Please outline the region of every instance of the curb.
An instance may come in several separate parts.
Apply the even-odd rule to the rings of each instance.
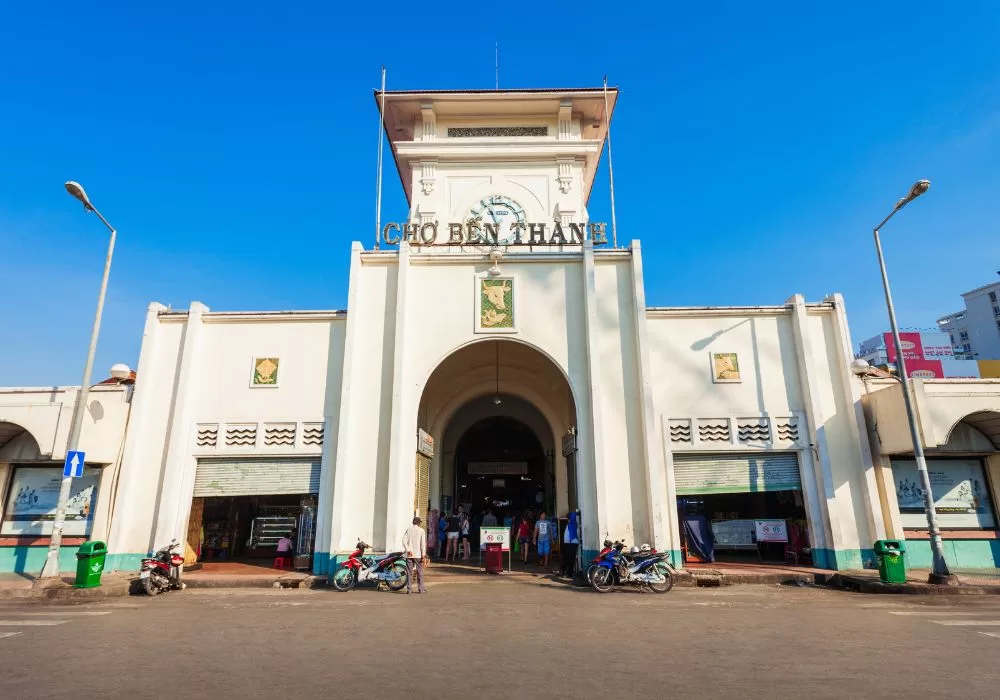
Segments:
[[[182,579],[188,589],[231,589],[254,588],[297,589],[310,589],[325,588],[327,584],[327,578],[313,575],[306,576],[296,575],[275,577],[271,576],[259,577],[255,576],[234,575],[230,578],[221,578],[217,577],[207,578],[190,577]]]
[[[925,583],[909,582],[902,584],[888,583],[864,577],[834,574],[826,584],[831,587],[849,591],[867,594],[901,594],[943,596],[1000,595],[1000,586],[987,586],[963,584],[955,585],[936,585]]]

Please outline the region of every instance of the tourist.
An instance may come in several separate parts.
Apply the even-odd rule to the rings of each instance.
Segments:
[[[562,559],[561,574],[563,578],[572,578],[575,571],[576,557],[579,544],[579,533],[578,512],[570,512],[567,526],[563,534],[561,555]]]
[[[486,513],[483,518],[482,525],[484,527],[497,527],[497,518],[493,513],[491,509],[487,509]]]
[[[543,510],[540,514],[534,530],[534,542],[541,566],[548,567],[551,548],[551,534],[552,524],[546,519],[546,515]]]
[[[437,522],[437,539],[436,537],[437,547],[436,556],[440,559],[445,559],[446,537],[448,523],[448,519],[444,511],[442,510]]]
[[[517,535],[518,543],[520,547],[521,558],[523,563],[528,563],[528,558],[531,530],[530,521],[523,516],[518,527]]]
[[[454,561],[458,553],[461,528],[461,521],[462,507],[458,506],[449,517],[447,525],[447,545],[444,559]]]
[[[470,528],[471,524],[468,514],[463,514],[461,520],[460,541],[460,545],[463,551],[463,560],[468,561],[470,558],[471,543],[470,538]]]
[[[403,549],[406,556],[407,572],[406,593],[410,594],[414,571],[416,574],[418,588],[417,593],[426,593],[423,578],[423,567],[427,554],[426,533],[420,526],[422,520],[418,517],[413,517],[412,526],[405,531],[402,540]]]

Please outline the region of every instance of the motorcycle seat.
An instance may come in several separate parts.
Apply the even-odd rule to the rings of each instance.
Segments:
[[[384,556],[389,557],[393,557],[391,558],[399,557],[404,555],[404,552],[398,551],[400,552],[391,552]]]

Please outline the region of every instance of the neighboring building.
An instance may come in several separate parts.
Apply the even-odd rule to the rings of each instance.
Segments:
[[[978,378],[980,374],[979,366],[975,361],[962,359],[955,355],[948,333],[932,332],[900,332],[900,339],[907,371],[909,376],[928,379],[941,378]],[[861,343],[857,357],[865,360],[875,367],[886,369],[896,363],[896,353],[891,332],[884,332]]]
[[[76,387],[44,387],[40,388],[0,388],[0,571],[40,571],[45,559],[60,487],[73,410],[78,392]],[[89,538],[107,540],[112,522],[113,491],[121,470],[121,457],[132,389],[129,385],[102,385],[91,388],[88,408],[84,415],[80,444],[85,450],[85,470],[83,476],[74,480],[68,509],[60,560],[61,569],[75,569],[74,551]]]
[[[587,207],[617,90],[566,90],[385,92],[385,127],[410,207],[408,222],[386,224],[384,246],[352,245],[346,311],[214,312],[196,301],[185,312],[149,305],[126,435],[129,388],[99,387],[94,391],[118,391],[115,406],[91,406],[87,414],[107,431],[84,435],[84,447],[100,468],[91,536],[109,538],[110,568],[135,569],[146,552],[175,538],[186,543],[187,561],[270,557],[278,536],[292,534],[298,567],[324,574],[361,538],[379,550],[392,550],[415,512],[433,522],[440,509],[492,507],[496,514],[542,508],[561,517],[580,508],[584,557],[592,556],[606,536],[671,552],[676,564],[694,557],[708,527],[720,557],[809,562],[836,570],[874,566],[873,542],[895,533],[900,516],[873,461],[861,400],[867,385],[851,373],[852,345],[840,295],[809,304],[799,294],[770,307],[660,307],[647,305],[641,244],[616,245],[614,234],[588,216]],[[23,409],[2,412],[0,422],[49,445],[32,458],[57,471],[65,441]],[[22,570],[44,558],[44,540],[24,539],[0,566]],[[1000,401],[983,394],[973,411],[1000,410]],[[21,507],[8,487],[3,518]],[[785,532],[789,543],[764,541]],[[73,544],[62,557],[71,569]]]
[[[960,352],[963,359],[978,360],[1000,360],[1000,291],[1000,281],[970,291],[962,295],[966,309],[940,318],[937,322],[940,330],[949,334],[956,353]]]

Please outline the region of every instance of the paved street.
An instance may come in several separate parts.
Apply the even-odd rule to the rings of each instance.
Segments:
[[[586,590],[516,580],[436,583],[425,596],[381,593],[368,589],[349,592],[250,589],[221,591],[193,590],[152,598],[137,597],[73,606],[0,600],[0,673],[4,698],[124,698],[147,694],[183,698],[269,698],[404,693],[410,697],[569,697],[686,695],[698,698],[849,698],[914,695],[923,698],[996,698],[1000,684],[1000,599],[992,597],[867,596],[807,588],[741,586],[712,589],[677,589],[664,596],[624,592],[601,596]]]

